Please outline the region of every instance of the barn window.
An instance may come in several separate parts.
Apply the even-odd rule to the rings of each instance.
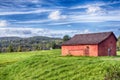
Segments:
[[[88,49],[89,49],[89,46],[85,47]]]
[[[89,46],[86,46],[85,53],[86,56],[89,56]]]

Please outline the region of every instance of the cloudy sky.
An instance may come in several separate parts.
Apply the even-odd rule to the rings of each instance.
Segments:
[[[62,37],[67,34],[71,36],[75,35],[73,34],[89,33],[98,32],[113,31],[116,35],[116,36],[120,35],[120,0],[0,0],[0,37],[13,36],[23,37],[38,36],[60,37]]]

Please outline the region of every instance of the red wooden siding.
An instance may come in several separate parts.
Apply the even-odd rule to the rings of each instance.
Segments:
[[[98,46],[96,45],[74,45],[72,46],[62,46],[62,54],[63,56],[68,55],[81,56],[98,56],[97,52],[98,54]]]
[[[115,56],[116,54],[116,40],[112,34],[110,37],[101,43],[99,45],[98,52],[99,50],[98,56],[108,56],[108,49],[110,49],[110,56]]]

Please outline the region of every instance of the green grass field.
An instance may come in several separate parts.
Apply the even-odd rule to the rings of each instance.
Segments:
[[[46,51],[37,51],[27,52],[23,52],[17,53],[19,52],[11,53],[0,54],[0,80],[111,80],[112,77],[112,80],[119,80],[120,78],[120,52],[118,52],[118,56],[114,57],[76,57],[70,56],[62,57],[61,54],[60,50],[50,50]]]

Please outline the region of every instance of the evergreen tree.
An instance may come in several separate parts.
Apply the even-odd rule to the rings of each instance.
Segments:
[[[0,48],[0,54],[2,52]]]
[[[18,46],[17,52],[22,52],[22,46]]]
[[[56,44],[54,40],[51,44],[51,48],[54,49],[56,48]]]
[[[66,35],[63,37],[63,41],[68,41],[71,37],[68,35]]]
[[[118,38],[118,41],[120,41],[120,35]]]
[[[14,50],[13,51],[13,47],[14,46],[10,45],[8,47],[8,52],[13,52]]]

